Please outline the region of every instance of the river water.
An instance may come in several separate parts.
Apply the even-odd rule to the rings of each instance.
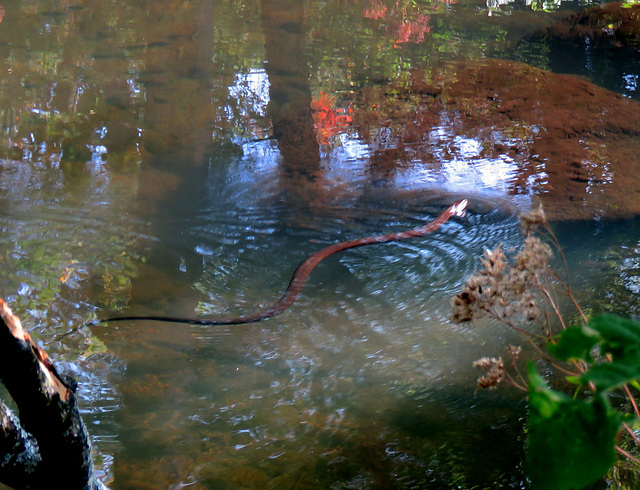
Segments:
[[[381,114],[384,100],[375,90],[393,81],[410,81],[416,67],[431,69],[460,61],[505,58],[576,75],[635,100],[637,66],[595,51],[576,62],[575,53],[528,40],[527,36],[587,5],[574,3],[521,3],[378,1],[233,0],[109,2],[5,1],[0,9],[0,90],[2,130],[0,170],[0,250],[2,295],[64,371],[79,379],[79,401],[95,446],[97,467],[104,482],[116,488],[528,488],[523,467],[525,399],[516,389],[477,392],[472,360],[503,354],[518,337],[496,324],[452,324],[450,301],[485,250],[503,243],[507,251],[521,244],[517,214],[531,206],[532,192],[511,192],[520,170],[509,156],[483,157],[479,141],[453,132],[445,120],[434,123],[421,140],[443,164],[423,165],[418,147],[397,154],[392,125],[371,123],[371,111]],[[638,312],[640,249],[637,219],[597,219],[554,224],[567,255],[577,290],[593,310]],[[248,326],[204,327],[143,321],[84,326],[93,319],[117,315],[177,315],[214,318],[249,313],[278,299],[296,266],[308,255],[331,243],[420,226],[459,198],[470,198],[470,211],[423,238],[361,248],[330,257],[317,268],[297,303],[278,317]],[[412,102],[400,93],[393,108],[384,107],[384,121],[394,121]]]

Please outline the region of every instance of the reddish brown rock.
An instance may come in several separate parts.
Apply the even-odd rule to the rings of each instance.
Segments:
[[[464,137],[474,141],[479,153],[465,161],[470,167],[481,161],[508,161],[516,170],[507,185],[507,194],[532,194],[533,199],[543,203],[550,219],[563,220],[602,218],[613,219],[633,216],[640,212],[640,104],[576,77],[555,74],[523,64],[505,61],[482,60],[478,62],[453,64],[427,74],[414,74],[413,79],[403,84],[368,90],[361,94],[356,119],[362,138],[368,138],[375,154],[382,155],[392,147],[396,150],[392,163],[388,162],[383,171],[387,174],[394,165],[405,165],[408,159],[434,169],[461,155],[449,155],[447,142],[439,141],[436,149],[430,136],[436,127],[446,129],[444,138]],[[375,138],[382,133],[386,135],[384,148]]]

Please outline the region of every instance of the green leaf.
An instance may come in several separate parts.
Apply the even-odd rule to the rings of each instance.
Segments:
[[[602,347],[604,351],[611,353],[615,356],[623,356],[626,350],[630,347],[637,347],[640,343],[640,323],[611,314],[601,314],[590,319],[588,326],[599,332],[602,339]]]
[[[583,487],[595,481],[607,472],[615,460],[614,444],[616,434],[620,426],[620,416],[610,407],[605,395],[596,394],[591,400],[572,400],[565,395],[550,389],[537,373],[534,366],[530,363],[529,368],[529,425],[527,445],[527,460],[528,472],[534,489],[546,489],[563,490]]]
[[[580,326],[578,327],[571,327],[561,332],[557,338],[555,343],[549,343],[547,347],[550,352],[556,357],[561,360],[576,359],[582,359],[588,362],[593,362],[590,353],[593,348],[601,339],[599,332],[587,326]]]
[[[565,394],[549,389],[546,383],[538,374],[533,363],[528,363],[529,379],[529,396],[531,404],[531,397],[534,395],[536,411],[533,416],[539,415],[544,418],[551,417],[562,404],[572,400]]]
[[[602,356],[611,354],[611,361],[602,363],[592,367],[581,376],[581,381],[586,384],[592,382],[598,390],[606,391],[634,380],[640,377],[640,323],[611,314],[604,314],[593,317],[587,326],[598,332],[601,338],[599,343]]]
[[[613,389],[625,383],[631,382],[640,376],[640,323],[610,314],[602,314],[592,318],[587,325],[569,328],[557,335],[555,343],[549,343],[548,350],[555,356],[562,360],[575,359],[580,359],[590,363],[594,363],[591,353],[595,346],[599,346],[602,357],[610,353],[611,361],[606,360],[599,364],[593,366],[578,379],[584,386],[592,382],[598,390],[605,391]]]
[[[580,377],[574,376],[567,376],[566,378],[567,382],[577,385],[581,385],[583,384]]]
[[[607,391],[634,380],[640,377],[640,350],[636,345],[636,349],[630,349],[625,353],[624,357],[616,359],[610,362],[606,362],[593,366],[580,377],[581,382],[586,385],[591,381],[599,391]]]

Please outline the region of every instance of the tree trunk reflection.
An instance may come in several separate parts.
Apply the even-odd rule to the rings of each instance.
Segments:
[[[305,200],[309,198],[307,192],[313,191],[320,175],[320,156],[310,108],[311,102],[311,92],[309,84],[309,70],[306,57],[306,29],[304,5],[303,0],[275,0],[263,3],[262,24],[265,42],[266,69],[270,84],[270,101],[268,107],[268,114],[273,124],[273,134],[277,141],[280,154],[283,183],[288,191],[293,191],[297,198]]]

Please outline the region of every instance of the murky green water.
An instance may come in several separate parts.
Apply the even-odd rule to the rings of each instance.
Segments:
[[[476,393],[473,359],[496,354],[517,338],[493,325],[462,326],[451,323],[449,301],[486,247],[519,245],[517,211],[529,207],[531,194],[510,192],[520,170],[507,155],[482,158],[479,141],[453,133],[447,121],[436,121],[424,138],[442,165],[425,165],[419,147],[394,154],[394,131],[370,125],[362,116],[368,91],[392,80],[410,80],[415,68],[433,69],[463,59],[502,57],[578,74],[634,99],[637,65],[606,63],[597,53],[573,66],[561,63],[561,54],[526,37],[580,7],[575,4],[539,5],[358,0],[353,2],[204,0],[137,2],[5,2],[0,11],[0,157],[0,261],[3,270],[0,293],[65,370],[80,380],[80,402],[98,453],[98,469],[114,488],[527,488],[522,466],[524,399],[513,389]],[[574,222],[557,228],[574,270],[577,288],[595,307],[638,312],[638,223],[627,222]],[[314,273],[300,300],[283,315],[251,326],[200,327],[142,322],[78,328],[92,319],[121,313],[220,316],[247,313],[278,299],[296,266],[308,255],[330,243],[417,226],[463,196],[472,198],[468,217],[452,220],[435,233],[418,239],[350,251],[328,259]],[[524,135],[505,134],[494,137],[506,146]]]

